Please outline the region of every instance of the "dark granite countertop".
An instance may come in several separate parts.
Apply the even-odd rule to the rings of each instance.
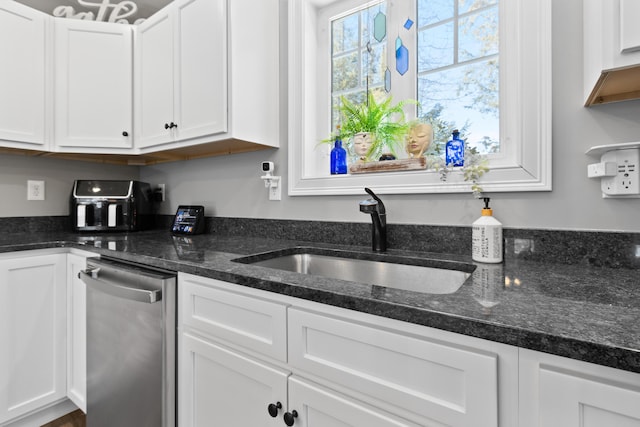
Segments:
[[[57,247],[75,247],[107,256],[240,284],[251,287],[445,330],[471,336],[640,373],[640,287],[638,270],[569,265],[510,259],[499,265],[474,264],[468,256],[391,250],[382,256],[390,259],[396,257],[413,257],[449,261],[477,266],[471,276],[456,293],[442,295],[426,294],[300,274],[244,264],[231,261],[241,256],[300,246],[356,251],[369,255],[370,248],[263,238],[219,236],[210,234],[188,237],[174,237],[165,231],[147,231],[127,234],[83,234],[59,233],[3,234],[0,238],[0,252]]]

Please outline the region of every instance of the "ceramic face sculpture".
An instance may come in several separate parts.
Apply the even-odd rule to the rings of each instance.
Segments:
[[[354,135],[353,140],[353,145],[355,154],[360,158],[365,157],[372,144],[372,137],[370,133],[366,132],[361,132]]]
[[[433,136],[433,129],[431,125],[423,123],[419,123],[411,127],[406,138],[406,150],[410,157],[415,158],[422,156],[432,142]]]

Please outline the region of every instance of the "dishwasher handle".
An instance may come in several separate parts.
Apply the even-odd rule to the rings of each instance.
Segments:
[[[93,269],[79,272],[77,277],[81,280],[88,286],[107,294],[121,298],[146,303],[153,303],[161,301],[162,297],[162,290],[149,290],[126,286],[124,285],[98,278],[98,274],[99,269]]]

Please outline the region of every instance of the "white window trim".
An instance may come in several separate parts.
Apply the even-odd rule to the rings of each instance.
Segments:
[[[551,63],[552,52],[551,35],[551,0],[502,0],[500,25],[501,39],[501,139],[514,151],[506,154],[509,161],[493,164],[489,173],[485,174],[480,183],[485,192],[551,191],[551,82],[552,78]],[[317,51],[319,34],[316,15],[318,8],[328,5],[330,0],[288,0],[289,66],[288,72],[289,84],[288,144],[289,176],[288,192],[290,196],[363,194],[363,187],[370,187],[380,194],[450,193],[470,192],[470,183],[464,181],[460,172],[449,173],[447,181],[442,183],[437,172],[392,172],[318,177],[309,175],[309,171],[314,169],[313,163],[322,157],[316,146],[325,135],[318,131],[319,120],[317,96],[328,96],[322,88],[324,79],[320,77]],[[518,90],[506,90],[507,86]]]

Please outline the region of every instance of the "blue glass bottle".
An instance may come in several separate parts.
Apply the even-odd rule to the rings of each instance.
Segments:
[[[334,148],[331,150],[330,157],[330,174],[347,174],[347,154],[346,150],[342,146],[342,142],[339,137],[337,137],[334,144]]]
[[[459,138],[459,132],[457,129],[452,132],[452,139],[446,143],[446,165],[455,167],[464,166],[464,141]]]

